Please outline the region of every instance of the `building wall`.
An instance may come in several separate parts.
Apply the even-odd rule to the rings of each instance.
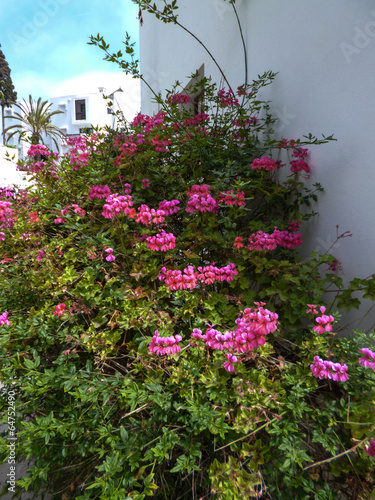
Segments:
[[[49,100],[52,104],[51,111],[57,110],[63,113],[54,115],[53,119],[53,123],[64,131],[65,135],[79,135],[84,133],[85,129],[90,129],[93,127],[116,126],[117,120],[116,115],[116,111],[127,111],[127,94],[121,91],[117,91],[111,94],[107,100],[103,97],[107,95],[106,89],[101,88],[95,93],[79,94],[57,97],[53,97]],[[86,115],[85,119],[77,119],[76,110],[76,101],[85,101],[85,107]],[[130,116],[125,115],[125,119],[133,119],[135,112]],[[47,139],[46,143],[52,147],[52,141]],[[64,150],[61,141],[60,148]]]
[[[28,176],[26,173],[17,171],[17,167],[18,155],[18,151],[19,150],[3,146],[0,146],[0,188],[4,188],[9,187],[15,184],[22,188],[23,188],[29,185]]]
[[[375,211],[375,123],[374,118],[375,96],[375,6],[371,0],[284,0],[237,0],[236,5],[243,29],[247,50],[248,74],[250,81],[268,70],[279,72],[275,82],[264,90],[261,96],[272,101],[272,110],[280,120],[276,131],[281,137],[296,138],[311,133],[317,136],[334,134],[338,141],[311,148],[310,163],[312,167],[311,183],[321,182],[325,189],[316,208],[319,214],[305,232],[304,252],[328,250],[339,234],[349,231],[354,236],[339,240],[331,252],[342,262],[346,281],[355,276],[365,277],[375,272],[375,231],[373,231]],[[199,44],[178,26],[164,24],[149,15],[144,14],[144,25],[140,28],[142,73],[148,76],[156,91],[170,89],[176,79],[186,85],[189,75],[204,63],[206,76],[210,75],[219,83],[220,76],[215,66]],[[221,0],[179,0],[179,21],[200,38],[214,54],[233,88],[244,82],[244,60],[238,27],[230,4]],[[150,91],[142,87],[142,113],[152,113],[158,110],[151,102]],[[371,312],[362,326],[365,329],[375,322],[375,312]],[[350,317],[354,321],[360,314]]]

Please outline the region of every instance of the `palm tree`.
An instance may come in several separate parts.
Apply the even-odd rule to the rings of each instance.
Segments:
[[[64,133],[58,126],[51,124],[51,119],[54,115],[64,113],[60,110],[50,111],[52,104],[47,101],[42,101],[40,97],[37,101],[33,100],[31,95],[29,95],[29,102],[27,103],[24,98],[22,102],[14,104],[21,112],[16,112],[11,116],[4,117],[17,120],[20,122],[6,128],[4,132],[6,133],[13,129],[13,132],[9,135],[8,140],[12,138],[15,134],[19,134],[19,140],[26,135],[29,135],[32,144],[44,144],[43,135],[44,134],[52,139],[57,149],[59,149],[57,139],[66,137]]]

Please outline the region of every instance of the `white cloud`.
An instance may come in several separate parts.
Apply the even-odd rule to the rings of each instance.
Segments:
[[[51,97],[83,93],[88,93],[97,92],[98,87],[104,87],[109,94],[121,87],[124,91],[129,92],[134,98],[139,97],[139,80],[134,79],[120,72],[92,71],[72,78],[69,78],[61,82],[56,87],[51,94]]]

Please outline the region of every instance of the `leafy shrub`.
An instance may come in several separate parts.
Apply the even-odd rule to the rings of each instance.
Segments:
[[[312,191],[303,184],[310,172],[307,149],[333,139],[308,136],[298,140],[274,139],[274,119],[258,93],[276,76],[270,71],[251,84],[240,87],[236,95],[205,80],[196,84],[205,94],[204,110],[197,114],[191,109],[188,96],[173,88],[156,117],[140,115],[130,124],[71,140],[71,152],[61,157],[32,145],[27,167],[33,174],[33,188],[0,200],[2,271],[0,275],[1,382],[16,393],[17,460],[34,460],[28,476],[17,481],[18,491],[48,489],[59,498],[142,499],[151,496],[162,499],[218,498],[222,500],[249,498],[368,498],[373,490],[373,447],[375,407],[375,373],[371,345],[374,337],[355,332],[342,339],[335,334],[336,308],[359,306],[352,294],[360,290],[367,298],[375,298],[375,278],[356,279],[344,290],[333,256],[315,254],[302,262],[296,248],[302,243],[299,227],[315,215],[311,207],[322,187],[315,183]],[[323,295],[327,289],[336,289],[335,299],[324,307]],[[2,438],[2,459],[9,457],[6,435]],[[7,408],[6,390],[1,399]]]

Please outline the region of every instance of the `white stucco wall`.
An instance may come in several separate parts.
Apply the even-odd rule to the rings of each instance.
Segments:
[[[283,137],[297,138],[310,132],[317,136],[334,134],[338,141],[311,149],[310,162],[312,169],[311,182],[321,182],[325,189],[316,208],[320,214],[305,232],[305,252],[315,250],[324,253],[336,239],[337,224],[340,232],[350,231],[353,236],[339,241],[332,252],[342,263],[346,281],[355,276],[365,277],[375,272],[375,233],[374,229],[375,203],[375,122],[374,118],[375,96],[375,5],[372,0],[284,0],[237,0],[236,4],[243,28],[248,53],[249,79],[253,79],[267,70],[279,72],[275,83],[263,91],[263,97],[272,100],[272,109],[280,119],[277,132]],[[156,91],[170,89],[176,79],[186,83],[189,75],[204,63],[206,76],[212,75],[216,81],[221,81],[216,68],[199,44],[177,26],[164,24],[144,13],[144,24],[141,28],[141,70]],[[179,0],[179,21],[201,39],[214,54],[234,88],[244,82],[243,54],[236,22],[230,5],[222,0]],[[152,113],[158,109],[151,103],[150,91],[142,87],[142,113]],[[368,329],[375,321],[375,308],[362,326]],[[352,320],[361,315],[355,313]]]
[[[17,169],[18,153],[17,149],[7,147],[3,146],[0,146],[0,187],[2,188],[11,187],[12,185],[16,185],[23,188],[29,185],[28,176],[23,172],[18,171]]]

